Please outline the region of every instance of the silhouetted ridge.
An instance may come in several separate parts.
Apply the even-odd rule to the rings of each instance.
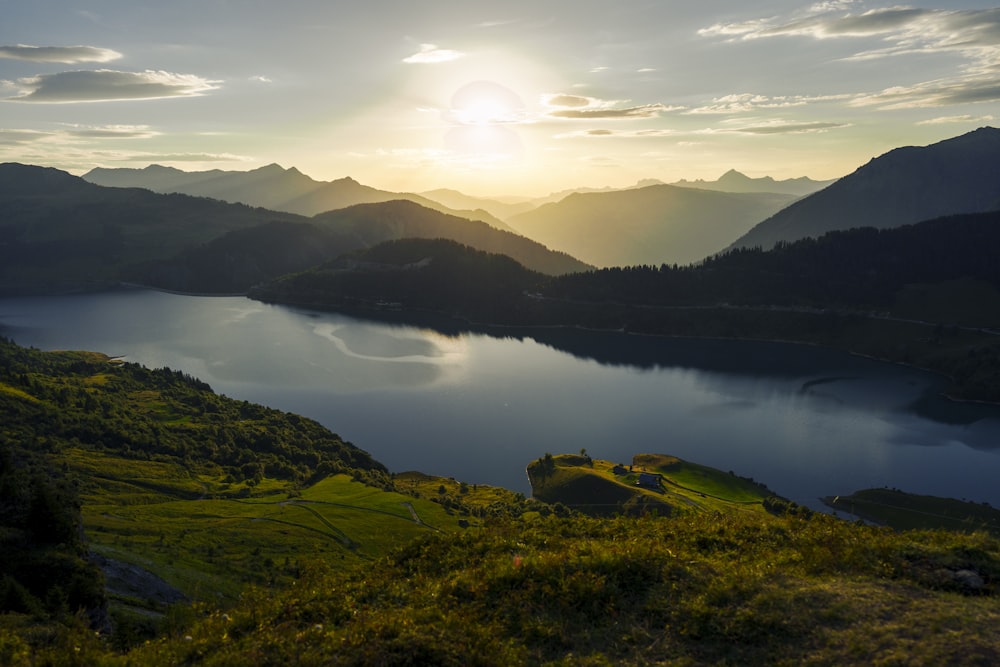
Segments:
[[[924,147],[908,147],[898,148],[876,158],[830,186],[791,205],[759,224],[734,243],[733,247],[771,247],[777,242],[820,236],[825,232],[867,226],[881,228],[895,227],[947,215],[982,212],[1000,208],[1000,131],[989,127]]]

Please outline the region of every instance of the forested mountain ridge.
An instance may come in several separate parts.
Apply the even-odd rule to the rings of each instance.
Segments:
[[[308,271],[284,277],[251,290],[250,297],[265,301],[288,302],[325,308],[396,308],[451,312],[481,322],[517,321],[525,307],[524,292],[542,283],[544,275],[527,269],[506,255],[479,251],[450,240],[407,238],[383,243],[368,249],[349,254]]]
[[[923,147],[902,147],[881,155],[826,188],[790,205],[762,222],[733,243],[732,247],[771,247],[779,241],[792,241],[808,237],[818,237],[827,232],[865,226],[881,228],[893,227],[947,215],[982,212],[1000,209],[1000,128],[982,127],[972,132]]]
[[[508,223],[519,232],[550,247],[561,249],[586,262],[601,267],[646,264],[690,264],[720,251],[759,221],[794,201],[794,196],[785,194],[731,193],[661,184],[632,189],[607,192],[574,193],[559,201],[510,218]]]

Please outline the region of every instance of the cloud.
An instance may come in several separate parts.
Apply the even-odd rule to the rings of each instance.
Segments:
[[[9,145],[21,145],[31,143],[49,136],[49,134],[41,131],[16,129],[4,129],[0,128],[0,146]]]
[[[194,162],[244,162],[251,161],[249,157],[233,154],[223,153],[124,153],[113,159],[121,161],[149,163]]]
[[[804,105],[806,102],[800,99],[781,96],[776,97],[747,93],[741,93],[727,95],[713,99],[710,104],[692,109],[687,113],[694,114],[726,114],[751,112],[763,108],[781,108]]]
[[[812,103],[833,101],[852,100],[856,95],[846,94],[818,96],[771,96],[749,93],[735,93],[712,99],[711,104],[691,109],[685,113],[692,114],[731,114],[755,112],[761,109],[776,109],[803,106]]]
[[[44,63],[55,63],[74,64],[86,62],[96,62],[103,63],[121,58],[122,54],[113,50],[90,46],[78,46],[58,47],[52,46],[44,47],[25,45],[17,45],[15,46],[0,46],[0,58],[6,58]]]
[[[94,139],[112,138],[117,139],[144,139],[159,136],[159,132],[152,130],[148,125],[121,125],[87,126],[72,125],[62,132],[68,136],[77,138]]]
[[[833,122],[797,122],[777,120],[758,124],[725,128],[709,128],[700,130],[684,131],[668,129],[622,130],[594,129],[570,132],[556,135],[557,139],[576,138],[602,138],[641,139],[675,137],[692,135],[743,134],[759,135],[809,133],[821,132],[850,126],[850,124]]]
[[[560,109],[548,112],[548,116],[556,118],[569,119],[584,119],[588,120],[603,119],[644,119],[658,117],[661,112],[680,109],[682,107],[669,107],[659,103],[623,108],[598,108],[576,109]]]
[[[843,60],[864,61],[908,55],[953,54],[965,58],[956,77],[885,88],[881,91],[850,96],[849,105],[859,107],[876,107],[883,110],[930,107],[1000,101],[1000,8],[968,10],[919,9],[904,7],[892,7],[856,13],[843,12],[848,2],[822,2],[794,18],[770,18],[738,23],[713,25],[698,32],[703,36],[721,36],[736,40],[762,39],[783,36],[803,36],[819,40],[879,37],[888,47],[857,51]]]
[[[988,123],[994,120],[993,115],[974,116],[966,114],[962,115],[938,117],[917,122],[917,125],[932,125],[943,124],[966,123]]]
[[[543,96],[543,104],[552,107],[569,107],[573,108],[582,107],[586,107],[594,105],[597,101],[595,98],[564,94],[551,94]]]
[[[0,145],[26,144],[36,142],[44,142],[64,144],[80,144],[92,139],[145,139],[161,135],[146,125],[118,125],[90,126],[67,124],[63,128],[53,131],[48,131],[21,129],[0,129]]]
[[[994,76],[967,76],[954,79],[929,81],[910,86],[898,86],[887,88],[875,93],[859,95],[851,101],[851,105],[860,107],[875,106],[882,110],[937,107],[963,104],[1000,101],[1000,81]]]
[[[604,119],[641,119],[658,117],[660,113],[682,109],[684,107],[669,106],[659,103],[625,107],[619,107],[624,102],[620,100],[601,100],[597,98],[564,94],[550,94],[542,96],[543,104],[551,108],[545,115],[550,118],[595,120]]]
[[[887,48],[856,53],[851,59],[869,59],[909,53],[958,52],[980,64],[1000,62],[1000,8],[977,10],[949,10],[896,7],[871,10],[858,14],[838,12],[846,3],[821,3],[799,18],[784,20],[770,18],[730,24],[716,24],[698,31],[700,35],[708,37],[719,36],[745,40],[790,36],[805,36],[817,39],[873,37],[880,36],[892,45]]]
[[[738,23],[716,24],[698,31],[701,36],[722,36],[739,37],[745,40],[781,36],[809,36],[819,39],[835,37],[855,37],[876,35],[900,31],[911,26],[921,18],[942,11],[904,8],[898,7],[872,10],[859,14],[833,15],[839,7],[823,3],[812,7],[803,17],[782,22],[771,19],[757,19]]]
[[[212,81],[193,75],[171,73],[163,71],[125,72],[110,70],[78,70],[20,79],[15,83],[22,91],[21,95],[7,99],[12,101],[46,103],[61,103],[136,100],[195,96],[217,88],[218,81]]]
[[[674,130],[664,129],[634,130],[613,130],[601,128],[562,133],[554,136],[558,139],[577,138],[623,138],[627,139],[638,138],[653,138],[673,136],[677,136],[678,132]]]
[[[447,49],[443,49],[434,44],[421,44],[420,49],[417,53],[403,59],[402,62],[410,64],[434,64],[452,61],[464,57],[465,54],[459,51]]]
[[[776,134],[788,134],[824,132],[828,130],[847,127],[851,124],[830,122],[796,122],[777,121],[760,125],[724,129],[719,132],[763,135]]]

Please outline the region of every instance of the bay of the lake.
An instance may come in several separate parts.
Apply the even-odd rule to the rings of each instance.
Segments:
[[[240,297],[182,296],[134,288],[91,294],[0,299],[0,334],[37,349],[91,349],[151,367],[167,366],[202,378],[217,392],[311,417],[368,452],[395,472],[414,470],[530,493],[524,466],[545,453],[579,453],[628,464],[635,453],[667,453],[757,479],[779,494],[818,509],[820,497],[885,486],[916,493],[955,497],[1000,506],[1000,407],[953,403],[939,396],[943,383],[933,375],[817,347],[762,342],[673,339],[567,329],[503,329],[453,333],[266,304]]]

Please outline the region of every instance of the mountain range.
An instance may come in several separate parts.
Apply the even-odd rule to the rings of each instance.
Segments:
[[[564,253],[550,250],[534,241],[516,234],[496,229],[480,221],[469,220],[431,210],[409,201],[399,200],[372,204],[360,204],[322,214],[303,222],[278,221],[228,233],[187,252],[132,267],[127,275],[136,282],[187,292],[243,293],[254,285],[284,274],[300,272],[349,252],[397,239],[447,239],[487,252],[503,254],[534,270],[548,274],[560,274],[587,270],[591,267]]]
[[[348,177],[330,181],[317,181],[294,168],[285,169],[275,163],[257,169],[246,171],[231,171],[215,170],[196,172],[187,172],[170,167],[151,165],[142,169],[121,168],[117,169],[95,168],[83,175],[84,180],[107,187],[139,187],[162,193],[178,193],[211,198],[308,216],[361,203],[375,203],[402,199],[412,201],[428,208],[465,218],[482,221],[499,229],[511,231],[503,222],[484,210],[456,210],[429,198],[414,194],[383,191],[360,183]]]
[[[707,181],[699,179],[692,181],[682,180],[672,183],[672,185],[726,192],[741,193],[778,193],[792,195],[799,197],[809,195],[834,183],[836,179],[832,180],[819,181],[804,177],[781,180],[776,180],[769,176],[752,178],[734,169],[730,169],[715,181]]]
[[[947,215],[988,211],[1000,209],[1000,130],[988,126],[966,134],[923,147],[901,147],[880,156],[820,191],[806,197],[769,217],[737,240],[732,247],[771,247],[778,242],[818,236],[830,231],[861,227],[889,228]]]
[[[8,293],[47,292],[100,287],[123,280],[183,291],[242,293],[253,284],[287,272],[300,271],[345,252],[402,236],[450,238],[492,252],[503,252],[536,270],[556,273],[584,270],[590,267],[561,252],[550,251],[535,242],[481,222],[439,212],[405,200],[356,205],[314,218],[181,194],[158,194],[145,189],[103,187],[55,169],[9,163],[0,165],[0,291]]]

